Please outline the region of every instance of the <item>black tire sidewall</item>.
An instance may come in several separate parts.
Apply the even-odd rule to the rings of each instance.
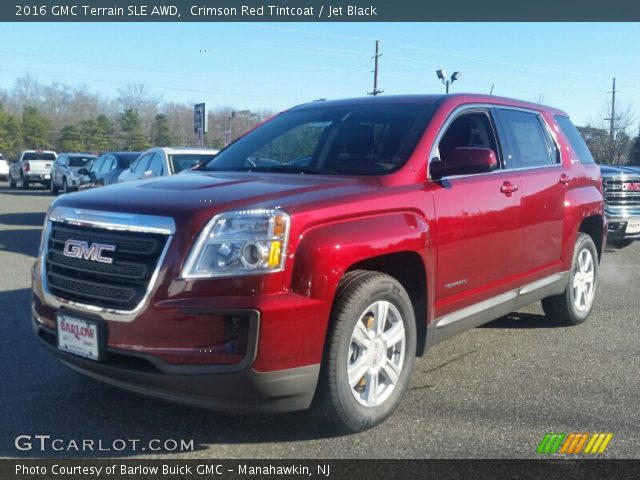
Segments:
[[[414,313],[410,299],[401,285],[390,277],[381,277],[379,281],[368,283],[364,282],[359,295],[354,301],[348,302],[338,321],[345,322],[341,326],[340,338],[336,344],[335,364],[329,367],[334,369],[330,377],[332,381],[331,387],[337,400],[348,419],[355,424],[355,430],[369,427],[379,423],[385,419],[395,410],[403,395],[408,385],[415,360],[416,340],[416,330]],[[354,397],[349,386],[346,366],[349,353],[351,337],[358,320],[370,305],[381,300],[388,301],[396,307],[401,315],[405,330],[405,357],[400,377],[391,395],[383,404],[376,407],[366,407],[358,403]]]

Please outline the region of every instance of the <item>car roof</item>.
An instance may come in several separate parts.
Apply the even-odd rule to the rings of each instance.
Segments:
[[[97,156],[93,154],[87,153],[80,153],[78,152],[68,153],[64,152],[66,153],[59,153],[58,156],[65,155],[67,155],[71,157],[86,157],[97,158]]]
[[[184,147],[154,147],[144,152],[145,153],[153,151],[163,151],[167,154],[205,154],[203,155],[211,154],[215,154],[219,152],[219,149],[206,148]]]
[[[525,108],[548,112],[555,115],[568,116],[565,112],[556,108],[521,100],[510,98],[491,95],[470,93],[447,94],[449,95],[439,94],[392,95],[373,96],[352,98],[334,100],[320,100],[296,106],[290,110],[314,108],[320,108],[327,106],[365,105],[388,104],[412,104],[441,105],[448,102],[454,106],[468,104],[487,104],[501,106],[509,106],[521,108]]]

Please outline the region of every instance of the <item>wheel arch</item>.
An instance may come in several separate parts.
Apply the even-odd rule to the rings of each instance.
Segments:
[[[427,306],[427,280],[426,269],[422,258],[418,253],[410,251],[402,251],[366,259],[351,265],[344,274],[357,270],[366,270],[384,273],[396,279],[403,287],[407,291],[413,307],[416,325],[417,338],[416,355],[421,357],[426,349],[426,342],[427,324],[426,320]]]

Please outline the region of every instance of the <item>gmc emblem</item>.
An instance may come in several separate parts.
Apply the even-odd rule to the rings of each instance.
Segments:
[[[89,246],[88,242],[70,239],[65,242],[63,254],[64,256],[74,258],[81,258],[88,260],[110,264],[114,263],[112,258],[102,256],[102,253],[106,251],[115,251],[116,246],[107,244],[93,243]]]

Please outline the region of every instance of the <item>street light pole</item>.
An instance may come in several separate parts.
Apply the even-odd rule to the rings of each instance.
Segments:
[[[440,69],[436,71],[437,79],[440,79],[445,87],[446,94],[449,94],[450,85],[460,78],[463,73],[459,71],[455,71],[448,79],[447,77],[446,70]]]

